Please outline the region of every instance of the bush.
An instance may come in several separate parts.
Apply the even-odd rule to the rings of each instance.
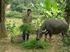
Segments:
[[[33,48],[38,49],[44,49],[48,47],[49,46],[48,42],[42,41],[44,40],[37,41],[33,39],[34,40],[31,40],[24,42],[21,44],[23,48],[28,48],[29,49]]]
[[[19,12],[15,11],[8,11],[10,12],[6,12],[6,17],[17,18],[21,18],[22,16],[23,15]]]
[[[19,29],[14,22],[13,24],[8,23],[7,25],[6,23],[6,27],[10,37],[14,37],[18,35],[20,33]]]
[[[66,37],[65,37],[63,41],[63,46],[68,46],[66,47],[70,46],[70,36]]]

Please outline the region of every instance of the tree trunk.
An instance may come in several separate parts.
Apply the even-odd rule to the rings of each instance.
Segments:
[[[70,0],[66,0],[66,4],[65,11],[65,19],[67,22],[69,26],[70,23]]]
[[[0,39],[3,38],[7,37],[6,33],[5,22],[5,7],[4,9],[5,5],[4,0],[0,0]]]

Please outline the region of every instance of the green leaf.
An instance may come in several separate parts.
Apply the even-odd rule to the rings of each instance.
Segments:
[[[57,4],[57,2],[58,1],[54,0],[52,2],[52,10],[54,14],[57,14],[58,9]]]
[[[48,10],[50,10],[51,6],[51,4],[50,0],[45,0],[45,8]]]

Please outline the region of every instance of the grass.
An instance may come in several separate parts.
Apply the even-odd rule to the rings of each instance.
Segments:
[[[34,39],[27,41],[21,43],[21,45],[23,48],[32,49],[43,49],[48,48],[49,45],[47,41],[40,40],[38,41]]]

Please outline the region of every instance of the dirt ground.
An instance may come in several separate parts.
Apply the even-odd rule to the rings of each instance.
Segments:
[[[70,48],[65,47],[67,48],[62,48],[62,42],[58,39],[62,39],[59,37],[53,36],[52,41],[50,43],[52,46],[50,48],[46,49],[25,49],[20,47],[20,46],[13,44],[9,42],[0,42],[0,52],[70,52]],[[55,39],[55,37],[56,37],[56,38]]]

